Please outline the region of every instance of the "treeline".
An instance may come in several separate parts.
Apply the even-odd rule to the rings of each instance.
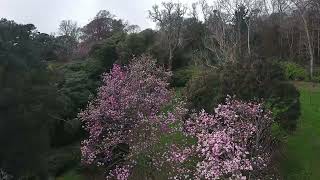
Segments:
[[[187,86],[185,92],[191,108],[199,109],[204,108],[210,112],[228,94],[234,94],[243,99],[264,98],[278,117],[276,118],[284,129],[294,130],[299,111],[298,94],[294,87],[283,83],[283,81],[300,79],[301,70],[303,74],[303,80],[320,80],[320,72],[318,68],[320,55],[320,3],[316,0],[248,0],[219,0],[212,3],[203,0],[189,7],[180,3],[169,2],[154,6],[149,12],[149,18],[157,23],[158,30],[147,29],[141,31],[138,26],[129,24],[107,11],[101,10],[85,27],[79,27],[75,21],[67,20],[61,22],[57,36],[38,32],[35,26],[31,24],[22,25],[5,19],[0,19],[0,170],[17,177],[46,179],[48,175],[58,175],[66,165],[56,165],[56,158],[47,158],[51,148],[57,148],[79,142],[85,135],[77,116],[80,110],[86,107],[88,101],[92,99],[101,83],[101,74],[110,70],[114,63],[125,65],[134,57],[148,54],[157,59],[158,64],[174,72],[171,86]]]
[[[275,0],[265,1],[261,0],[247,1],[232,0],[209,2],[203,0],[189,7],[180,3],[163,3],[159,6],[154,6],[149,12],[149,18],[157,23],[158,31],[149,29],[142,31],[135,25],[129,25],[124,21],[118,19],[107,11],[100,11],[90,23],[83,27],[78,27],[76,23],[70,20],[60,22],[59,35],[56,39],[60,40],[60,51],[56,52],[55,60],[68,60],[85,57],[101,46],[110,38],[114,41],[116,57],[117,61],[126,62],[128,58],[143,53],[149,53],[156,57],[159,61],[170,69],[176,69],[189,65],[198,65],[213,66],[218,63],[240,59],[247,56],[256,56],[262,58],[297,62],[306,68],[311,76],[318,73],[315,67],[319,60],[320,45],[319,2],[315,0]]]

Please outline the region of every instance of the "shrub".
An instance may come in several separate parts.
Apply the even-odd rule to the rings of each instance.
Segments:
[[[204,108],[207,112],[211,112],[215,106],[223,100],[226,94],[222,94],[220,89],[221,85],[218,72],[214,70],[205,70],[199,74],[199,76],[194,77],[189,81],[185,90],[183,93],[185,94],[188,100],[190,108],[199,111]]]
[[[286,80],[307,80],[308,78],[308,74],[306,70],[301,66],[295,63],[291,62],[282,62],[281,65],[284,71]]]
[[[256,179],[264,178],[264,172],[268,167],[272,154],[272,146],[273,140],[271,136],[272,121],[271,112],[265,109],[262,104],[251,102],[248,103],[228,98],[226,102],[217,106],[214,110],[215,114],[210,114],[203,111],[197,113],[191,114],[189,118],[183,121],[184,133],[185,139],[194,139],[194,143],[190,144],[180,144],[174,141],[163,155],[157,156],[157,162],[160,161],[158,169],[170,167],[169,175],[170,179],[245,179],[249,177]]]
[[[320,83],[320,68],[316,68],[318,69],[315,69],[313,79],[314,82]]]
[[[53,176],[58,176],[64,173],[72,168],[76,167],[80,165],[81,154],[80,153],[79,146],[75,146],[74,145],[66,147],[65,147],[55,150],[53,150],[48,156],[48,160],[47,158],[48,164],[48,166],[49,174]]]
[[[231,63],[224,65],[221,69],[215,70],[209,70],[202,72],[202,74],[194,78],[189,82],[185,92],[191,108],[198,110],[204,109],[209,112],[228,95],[235,95],[239,98],[245,100],[254,100],[263,99],[269,103],[267,103],[275,112],[275,119],[280,123],[282,127],[288,130],[293,129],[300,114],[299,101],[299,93],[293,85],[283,82],[284,76],[282,69],[276,64],[272,62],[259,60],[249,61]]]
[[[182,87],[186,86],[186,85],[190,79],[195,76],[199,73],[199,69],[198,67],[190,66],[191,67],[187,67],[179,69],[173,72],[173,75],[171,85],[174,87]]]
[[[204,109],[209,112],[219,103],[223,102],[224,98],[229,94],[245,100],[249,100],[257,98],[262,98],[270,94],[267,90],[270,90],[275,82],[280,82],[284,77],[283,72],[279,66],[271,62],[266,62],[259,60],[254,61],[237,62],[226,64],[218,69],[207,69],[201,72],[198,76],[193,78],[188,84],[186,90],[186,95],[191,102],[192,108],[199,110]]]
[[[52,126],[51,133],[51,145],[55,147],[64,146],[81,139],[83,133],[81,130],[80,122],[75,119],[79,110],[85,108],[90,97],[96,93],[96,89],[100,84],[100,76],[105,69],[102,65],[101,62],[95,59],[85,59],[87,60],[73,62],[65,64],[56,65],[53,70],[57,71],[61,77],[57,84],[59,93],[63,103],[63,105],[61,105],[61,109],[63,109],[63,113],[61,118],[68,120],[67,123],[63,121],[58,121]]]
[[[270,91],[270,95],[266,100],[266,105],[270,108],[273,113],[275,120],[280,123],[281,127],[283,127],[288,130],[292,130],[291,131],[295,129],[297,124],[297,121],[300,115],[300,103],[299,99],[300,95],[295,86],[289,83],[281,82],[280,83],[274,84],[273,88]]]

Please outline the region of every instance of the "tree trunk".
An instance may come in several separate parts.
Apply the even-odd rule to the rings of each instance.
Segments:
[[[290,47],[290,57],[294,57],[294,55],[295,57],[293,48],[294,42],[294,36],[293,32],[295,31],[292,31],[291,34]]]
[[[313,79],[314,57],[312,43],[312,39],[311,39],[308,25],[307,21],[304,15],[302,14],[301,14],[303,21],[305,32],[307,37],[308,49],[309,54],[310,58],[310,76],[311,80]]]
[[[299,32],[299,45],[298,43],[299,49],[299,55],[303,54],[302,53],[302,46],[303,48],[302,39],[302,34],[303,33]]]
[[[173,53],[171,48],[169,49],[169,53],[168,66],[168,70],[171,71],[172,69]]]
[[[318,30],[318,58],[320,62],[320,30]]]
[[[248,20],[247,25],[247,42],[248,54],[250,57],[251,53],[250,40],[250,20]]]
[[[281,48],[280,55],[282,59],[283,57],[283,47],[282,43],[283,45],[282,40],[282,33],[280,33],[280,50]]]
[[[307,9],[306,9],[299,7],[298,3],[292,0],[293,4],[294,3],[298,10],[302,20],[307,39],[307,45],[308,51],[310,58],[310,76],[311,80],[313,79],[313,75],[314,63],[313,43],[312,39],[310,35],[308,23],[307,18],[306,20],[307,14]]]
[[[241,48],[242,50],[241,38],[241,33],[240,22],[238,22],[238,30],[237,28],[238,32],[237,35],[238,33],[238,43],[237,43],[239,47],[239,54],[241,58],[242,52]]]

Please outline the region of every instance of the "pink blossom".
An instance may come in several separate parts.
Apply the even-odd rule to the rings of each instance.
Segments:
[[[110,172],[106,179],[111,179],[113,178],[117,180],[127,180],[129,178],[130,174],[130,172],[131,166],[127,165],[125,166],[121,166],[123,167],[117,166],[116,167],[116,168]]]
[[[107,177],[120,180],[128,179],[135,164],[135,158],[142,154],[152,159],[152,164],[159,172],[164,167],[171,167],[167,175],[172,179],[246,179],[248,175],[254,174],[268,166],[271,154],[268,147],[272,139],[271,133],[272,117],[270,111],[264,109],[262,104],[251,102],[244,102],[228,97],[225,103],[220,105],[214,110],[215,114],[209,114],[204,111],[188,115],[183,101],[174,99],[169,88],[168,80],[170,73],[156,66],[155,60],[148,57],[135,58],[126,68],[115,64],[111,71],[103,75],[103,84],[98,90],[97,96],[79,116],[84,125],[84,129],[89,133],[88,138],[81,143],[82,161],[86,164],[92,164],[98,166],[104,166],[108,169],[112,169]],[[116,156],[112,150],[120,144],[129,145],[129,151],[120,163],[112,163]],[[182,142],[161,144],[161,151],[156,151],[162,136],[172,136],[179,135],[183,136]],[[163,111],[164,106],[170,106],[171,111]]]
[[[88,131],[89,135],[88,139],[83,141],[81,149],[83,162],[87,164],[94,164],[99,165],[104,164],[108,165],[112,160],[114,155],[111,150],[121,143],[128,144],[131,150],[138,148],[141,144],[137,145],[135,139],[141,136],[134,133],[142,127],[152,129],[147,126],[145,122],[153,119],[160,111],[163,106],[168,103],[171,98],[171,93],[169,89],[168,79],[171,74],[156,66],[155,60],[145,56],[142,57],[133,59],[131,63],[126,67],[122,67],[118,65],[114,65],[113,69],[109,73],[105,73],[102,78],[104,84],[98,89],[97,98],[90,102],[87,108],[79,114],[79,117],[84,124],[84,129]],[[126,179],[127,170],[120,168],[114,172],[121,172],[122,175],[117,175],[117,179]],[[171,119],[175,118],[171,115],[169,115]],[[147,144],[142,145],[146,146]]]
[[[270,159],[270,155],[267,142],[271,137],[270,133],[272,121],[270,111],[264,110],[262,104],[254,103],[248,103],[227,98],[225,104],[220,104],[215,110],[215,114],[209,114],[204,111],[190,115],[188,119],[183,121],[184,131],[185,138],[196,138],[195,145],[184,144],[184,145],[173,144],[163,155],[156,158],[163,159],[164,162],[157,163],[163,166],[167,163],[171,168],[170,176],[174,179],[232,179],[237,180],[242,179],[246,179],[248,174],[254,174],[265,168]],[[190,160],[197,162],[196,167],[190,169],[187,165]]]

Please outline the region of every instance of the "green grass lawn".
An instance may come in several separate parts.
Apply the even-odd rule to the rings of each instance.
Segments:
[[[56,178],[56,180],[85,180],[85,178],[81,175],[74,171],[71,171],[67,173],[60,177]]]
[[[300,119],[298,123],[298,128],[296,132],[288,137],[285,158],[281,164],[283,176],[285,180],[320,180],[320,84],[303,83],[301,82],[299,83],[295,83],[299,90],[301,95],[300,99],[301,103],[301,115]]]

